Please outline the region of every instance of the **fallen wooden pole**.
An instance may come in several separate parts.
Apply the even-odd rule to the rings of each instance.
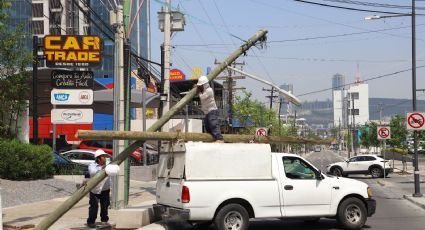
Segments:
[[[191,141],[214,142],[215,140],[211,134],[207,133],[196,133],[174,132],[149,132],[127,131],[107,131],[85,130],[78,130],[76,137],[83,139],[95,139],[114,140],[112,139],[145,141],[150,140],[166,140],[170,141],[175,140]],[[224,141],[228,143],[254,142],[265,143],[276,143],[299,144],[331,144],[330,140],[318,140],[305,138],[286,136],[271,136],[267,137],[250,135],[223,134]]]
[[[84,197],[92,189],[107,176],[104,169],[88,180],[86,185],[82,187],[72,194],[72,196],[65,201],[46,217],[36,226],[35,230],[43,230],[47,229],[52,225],[63,215]],[[217,66],[209,73],[207,77],[210,81],[217,77],[227,66],[234,62],[239,56],[247,51],[251,47],[257,43],[257,41],[265,40],[265,36],[268,30],[261,29],[241,46],[226,58],[221,64]],[[172,116],[182,109],[185,105],[191,101],[196,94],[197,90],[194,88],[166,113],[147,130],[150,132],[158,131],[164,124],[170,120]],[[130,145],[113,160],[110,164],[120,164],[136,149],[143,145],[144,141],[137,141]]]

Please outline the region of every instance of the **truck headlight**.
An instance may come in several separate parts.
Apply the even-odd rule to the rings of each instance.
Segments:
[[[368,197],[371,198],[373,194],[372,190],[369,186],[367,189],[367,191]]]

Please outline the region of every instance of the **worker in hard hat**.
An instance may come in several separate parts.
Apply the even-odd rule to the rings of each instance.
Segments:
[[[215,101],[213,89],[210,87],[208,78],[205,76],[200,76],[196,85],[194,86],[197,88],[198,96],[200,97],[201,105],[201,109],[205,115],[204,121],[207,132],[211,133],[214,138],[215,138],[217,143],[224,143],[223,137],[220,131],[219,118],[219,112]]]

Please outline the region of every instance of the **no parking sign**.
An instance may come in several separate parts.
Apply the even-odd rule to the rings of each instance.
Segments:
[[[378,126],[377,131],[377,138],[380,140],[384,140],[391,139],[391,133],[390,126]]]

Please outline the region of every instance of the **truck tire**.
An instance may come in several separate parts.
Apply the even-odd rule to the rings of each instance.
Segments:
[[[345,200],[339,205],[337,214],[337,218],[338,222],[342,225],[343,229],[348,229],[352,230],[361,229],[364,225],[367,219],[367,213],[365,205],[360,199],[353,197],[352,197]]]
[[[376,167],[372,167],[370,170],[370,173],[373,178],[378,178],[383,177],[383,170],[381,168],[374,166]]]
[[[214,220],[214,224],[216,229],[219,230],[244,230],[248,229],[249,221],[249,216],[247,211],[242,205],[233,203],[232,204],[228,204],[222,207],[218,212]]]

